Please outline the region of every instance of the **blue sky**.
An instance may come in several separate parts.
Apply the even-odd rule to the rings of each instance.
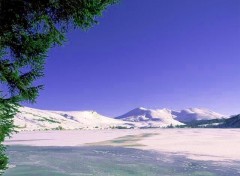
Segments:
[[[118,116],[136,107],[159,108],[165,107],[177,110],[190,107],[204,107],[225,114],[233,114],[240,113],[239,101],[240,97],[240,0],[153,0],[149,1],[143,0],[121,0],[120,4],[110,7],[99,20],[101,23],[86,32],[79,30],[69,32],[67,41],[63,46],[51,49],[46,64],[45,77],[39,81],[45,85],[45,89],[41,91],[37,103],[29,106],[42,109],[61,110],[95,110],[102,114],[110,116]]]

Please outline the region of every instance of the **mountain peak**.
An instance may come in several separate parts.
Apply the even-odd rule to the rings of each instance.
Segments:
[[[120,119],[124,121],[133,122],[137,122],[141,124],[141,126],[145,127],[162,127],[170,125],[170,124],[175,125],[179,125],[183,124],[174,119],[171,113],[171,110],[165,108],[163,109],[155,109],[157,110],[152,109],[148,109],[140,107],[132,110],[121,116],[116,117],[116,119]]]
[[[149,110],[148,109],[143,107],[139,107],[135,109],[145,110]]]
[[[134,109],[125,114],[115,118],[120,119],[125,121],[138,122],[143,121],[141,122],[160,121],[165,122],[170,120],[170,119],[174,120],[173,122],[177,124],[175,121],[182,122],[188,122],[194,120],[203,120],[216,119],[224,117],[224,115],[211,111],[205,108],[190,108],[178,111],[171,110],[166,108],[160,109],[148,109],[141,107]]]

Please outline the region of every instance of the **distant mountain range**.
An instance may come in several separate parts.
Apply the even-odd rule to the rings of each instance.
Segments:
[[[112,118],[101,115],[94,111],[56,111],[42,110],[25,107],[21,107],[19,112],[15,117],[14,122],[20,131],[23,130],[33,131],[34,130],[60,130],[67,129],[65,130],[82,129],[105,129],[118,128],[122,129],[129,128],[146,128],[173,127],[177,126],[186,127],[190,127],[192,122],[192,127],[197,125],[193,122],[206,122],[211,123],[211,121],[227,121],[227,117],[218,113],[206,109],[196,108],[191,108],[179,111],[177,111],[166,109],[148,109],[140,107],[132,110],[122,115],[115,118]]]
[[[240,128],[240,115],[236,115],[231,117],[227,119],[225,119],[224,118],[223,123],[220,124],[216,127],[225,128]]]
[[[184,123],[196,120],[203,120],[218,119],[225,118],[225,116],[221,114],[205,109],[195,108],[191,108],[179,111],[176,111],[164,108],[165,109],[148,109],[140,107],[133,110],[121,116],[115,118],[120,119],[125,121],[146,123],[146,124],[154,122],[154,124],[157,122],[165,126],[172,124],[173,126],[180,125],[184,124]]]
[[[217,119],[205,120],[197,120],[185,123],[186,124],[178,127],[180,127],[185,128],[183,127],[190,128],[240,128],[240,115],[235,115],[228,118]]]

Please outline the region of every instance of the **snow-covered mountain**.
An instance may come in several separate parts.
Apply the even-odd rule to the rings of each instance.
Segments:
[[[19,110],[20,112],[15,116],[14,123],[17,127],[18,125],[18,130],[30,130],[28,131],[37,130],[41,130],[60,129],[58,130],[65,129],[101,129],[116,128],[120,127],[125,128],[129,128],[130,126],[124,123],[126,123],[126,122],[103,116],[94,111],[73,111],[69,112],[59,111],[54,111],[42,110],[25,107],[21,107]]]
[[[120,119],[124,121],[133,122],[137,123],[139,127],[165,127],[171,125],[175,126],[178,125],[182,125],[184,124],[176,120],[172,114],[172,111],[168,109],[155,109],[157,110],[142,108],[144,107],[142,107],[131,110],[130,112],[118,117],[116,117],[116,119]]]
[[[222,115],[205,109],[193,108],[188,109],[179,111],[175,111],[167,109],[155,109],[137,108],[121,116],[115,118],[112,118],[101,115],[94,111],[54,111],[42,110],[25,107],[21,107],[19,110],[20,112],[15,117],[14,122],[17,127],[18,125],[18,130],[28,130],[30,131],[35,130],[74,129],[98,129],[121,128],[138,128],[161,127],[166,127],[170,125],[174,126],[178,125],[182,125],[186,122],[197,120],[202,120],[219,119],[225,117]]]
[[[185,122],[187,122],[195,120],[205,120],[222,118],[225,116],[206,109],[195,108],[191,108],[179,111],[170,110],[165,108],[163,109],[155,109],[157,110],[152,109],[148,109],[140,107],[140,108],[133,109],[133,110],[121,116],[115,118],[130,122],[136,122],[142,126],[162,127],[171,125],[175,126],[177,125],[181,125]]]
[[[221,114],[214,112],[213,111],[201,108],[190,108],[188,109],[187,109],[179,111],[172,111],[172,113],[175,117],[176,115],[175,119],[181,122],[189,122],[195,120],[207,120],[218,119],[225,118],[225,116]]]

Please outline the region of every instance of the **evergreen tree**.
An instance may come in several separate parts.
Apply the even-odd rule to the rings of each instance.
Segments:
[[[97,23],[96,17],[101,15],[103,10],[105,10],[108,6],[117,2],[117,0],[0,0],[0,170],[5,169],[7,164],[7,158],[4,154],[4,148],[2,144],[6,136],[10,135],[14,128],[13,122],[13,118],[17,111],[19,104],[24,101],[34,102],[43,86],[34,84],[34,81],[43,76],[44,63],[49,49],[64,42],[66,33],[69,29],[78,28],[85,30],[93,25]]]

